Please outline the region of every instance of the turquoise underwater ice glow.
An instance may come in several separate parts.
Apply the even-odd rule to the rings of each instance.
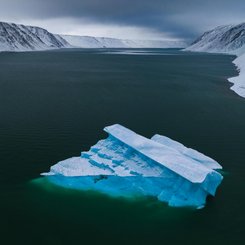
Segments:
[[[101,140],[87,152],[82,152],[80,157],[75,157],[62,161],[51,167],[50,172],[44,174],[48,180],[55,184],[68,188],[84,190],[93,190],[113,196],[150,196],[155,197],[160,201],[168,203],[168,205],[176,207],[190,206],[201,207],[205,205],[207,196],[210,195],[214,196],[217,188],[223,179],[222,175],[214,170],[223,168],[216,161],[192,149],[186,147],[180,143],[161,135],[156,135],[149,139],[137,134],[121,125],[115,124],[104,129],[109,135],[107,139]]]

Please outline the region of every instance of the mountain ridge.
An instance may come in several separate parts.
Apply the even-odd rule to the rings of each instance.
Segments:
[[[0,22],[0,51],[32,51],[52,49],[59,48],[66,48],[70,47],[70,44],[62,38],[58,38],[53,34],[49,32],[45,29],[38,27],[21,25],[13,23]]]
[[[185,49],[187,51],[208,52],[215,53],[226,53],[238,55],[244,52],[239,50],[244,47],[245,43],[245,23],[239,23],[241,24],[233,25],[225,25],[219,26],[213,29],[206,32],[205,32],[193,42],[190,46]]]
[[[84,36],[66,35],[54,34],[41,27],[11,23],[4,22],[0,22],[0,51],[11,51],[15,52],[22,51],[35,51],[55,49],[64,48],[182,48],[188,46],[184,41],[160,40],[136,40],[101,37]]]

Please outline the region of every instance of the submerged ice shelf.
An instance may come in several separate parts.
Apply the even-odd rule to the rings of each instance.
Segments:
[[[109,135],[107,139],[101,140],[87,152],[82,152],[80,157],[75,157],[62,161],[51,167],[50,172],[42,174],[46,176],[50,182],[65,187],[84,190],[93,190],[114,196],[152,196],[161,201],[166,202],[171,206],[181,207],[182,206],[188,206],[201,207],[205,205],[207,195],[214,196],[217,188],[223,179],[222,175],[215,170],[223,168],[216,161],[165,136],[156,135],[149,139],[137,134],[121,125],[115,124],[104,129]]]

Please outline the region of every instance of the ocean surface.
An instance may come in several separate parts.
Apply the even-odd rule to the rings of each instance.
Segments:
[[[234,57],[226,55],[189,53],[174,49],[130,50],[80,50],[16,53],[0,53],[0,244],[29,244],[33,245],[40,244],[165,244],[169,245],[182,244],[222,244],[245,245],[245,100],[229,89],[231,85],[226,78],[238,75],[235,66],[231,63]],[[87,150],[99,140],[106,137],[103,128],[114,123],[119,123],[147,137],[157,133],[168,136],[217,160],[224,168],[224,180],[219,188],[215,198],[208,198],[205,209],[172,208],[151,198],[137,198],[133,199],[111,198],[98,193],[74,191],[54,186],[40,177],[40,173],[48,171],[50,166],[61,160],[74,156],[79,156],[81,151]]]

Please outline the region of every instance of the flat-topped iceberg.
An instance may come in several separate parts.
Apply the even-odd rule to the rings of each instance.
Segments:
[[[85,190],[93,190],[114,196],[150,196],[155,197],[159,200],[167,203],[171,206],[179,207],[188,206],[201,207],[205,205],[207,195],[214,196],[217,188],[223,179],[222,175],[215,170],[223,168],[216,161],[167,137],[159,135],[155,135],[150,139],[144,137],[120,125],[116,124],[103,129],[110,135],[107,139],[101,140],[87,152],[82,152],[80,157],[75,157],[62,161],[51,167],[50,172],[42,174],[46,176],[52,183],[69,188]]]

